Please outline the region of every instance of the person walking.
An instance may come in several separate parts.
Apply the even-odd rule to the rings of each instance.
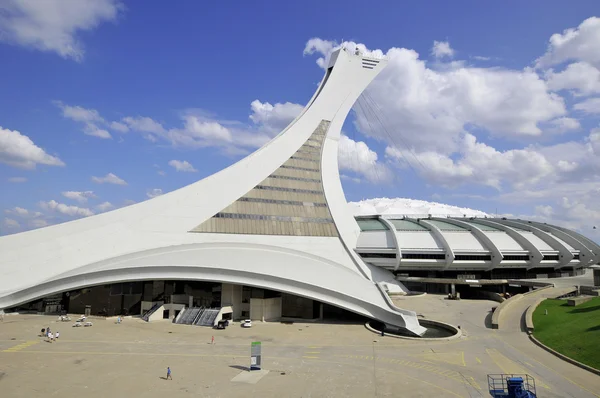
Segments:
[[[47,338],[48,338],[48,342],[52,343],[54,338],[53,334],[50,332],[49,331]]]
[[[57,331],[55,335],[55,340],[58,340],[59,336],[60,335],[58,331]]]
[[[170,367],[167,367],[167,373],[166,380],[167,380],[171,379],[172,381],[171,371]]]

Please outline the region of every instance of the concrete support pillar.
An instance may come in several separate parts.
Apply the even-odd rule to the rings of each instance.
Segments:
[[[189,296],[188,305],[190,308],[193,307],[193,296]]]
[[[451,292],[452,296],[455,296],[456,292],[455,285],[454,283],[450,285]]]
[[[324,319],[324,307],[323,303],[320,303],[319,314],[319,320],[323,321],[322,320]]]
[[[505,294],[506,292],[506,285],[502,285],[502,293]]]

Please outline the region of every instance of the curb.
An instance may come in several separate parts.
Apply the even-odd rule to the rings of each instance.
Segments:
[[[538,298],[534,304],[530,305],[527,309],[525,314],[525,318],[526,328],[528,333],[532,333],[534,331],[533,314],[536,309],[542,302],[546,300],[546,298]]]
[[[430,324],[441,325],[457,332],[453,336],[437,338],[427,338],[417,337],[403,336],[384,332],[384,336],[407,340],[428,341],[449,341],[457,339],[462,337],[462,330],[455,327],[449,324],[437,321],[427,320],[422,319],[418,322],[423,326]],[[370,321],[365,323],[365,328],[370,331],[380,336],[382,332],[370,326]]]
[[[600,376],[600,370],[594,368],[590,366],[577,361],[569,357],[554,350],[547,346],[542,343],[531,334],[529,334],[529,337],[533,343],[552,354],[572,364],[590,372]]]
[[[497,306],[492,316],[492,329],[499,329],[501,315],[504,310],[514,303],[520,300],[524,297],[523,294],[518,294],[504,301]]]

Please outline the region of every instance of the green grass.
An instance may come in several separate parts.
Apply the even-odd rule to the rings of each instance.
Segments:
[[[600,296],[574,307],[568,306],[566,300],[547,299],[538,306],[533,315],[534,329],[534,336],[545,345],[573,359],[600,370]],[[545,310],[548,310],[548,315],[545,315]]]

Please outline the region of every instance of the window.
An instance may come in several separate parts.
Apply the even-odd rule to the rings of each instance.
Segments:
[[[446,256],[444,253],[402,253],[402,258],[405,259],[420,259],[439,260],[445,260]]]
[[[359,253],[360,257],[363,258],[382,258],[395,259],[397,254],[393,253]]]
[[[363,231],[371,231],[388,230],[387,226],[377,219],[357,219],[357,222],[362,232]]]
[[[491,261],[491,255],[455,255],[455,261]]]
[[[530,259],[529,255],[504,255],[503,258],[504,261],[529,261]]]

